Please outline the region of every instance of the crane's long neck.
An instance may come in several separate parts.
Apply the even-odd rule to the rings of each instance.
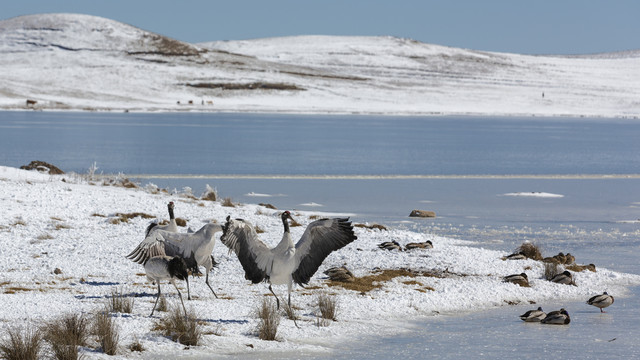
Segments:
[[[282,218],[284,229],[284,233],[286,234],[290,234],[290,230],[287,218],[285,217]]]
[[[175,220],[173,208],[173,207],[171,203],[168,207],[169,216],[170,220]]]

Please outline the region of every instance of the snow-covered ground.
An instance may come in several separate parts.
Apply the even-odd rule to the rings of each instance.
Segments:
[[[196,229],[210,221],[223,222],[227,215],[247,219],[265,231],[260,236],[267,244],[275,245],[282,236],[282,225],[278,217],[279,211],[252,204],[224,207],[221,203],[195,199],[187,193],[173,194],[155,191],[152,185],[133,189],[111,186],[76,175],[48,175],[0,166],[0,207],[4,210],[0,224],[0,290],[0,327],[4,330],[18,324],[38,324],[68,313],[96,313],[116,290],[135,298],[133,314],[114,314],[120,333],[119,355],[112,357],[91,351],[91,358],[142,358],[239,354],[264,354],[270,351],[329,351],[335,343],[381,335],[389,335],[406,330],[405,322],[419,318],[490,309],[515,303],[526,304],[584,300],[606,289],[622,298],[629,293],[628,287],[640,284],[640,275],[619,273],[599,267],[597,272],[586,271],[573,273],[577,287],[545,281],[543,263],[530,260],[507,261],[500,259],[514,250],[494,251],[470,246],[469,242],[397,229],[385,231],[356,227],[358,240],[329,256],[312,279],[307,289],[295,288],[292,301],[301,317],[297,329],[292,321],[283,318],[278,333],[279,341],[262,341],[257,338],[255,310],[268,291],[266,284],[251,285],[246,279],[237,258],[218,242],[213,253],[219,264],[210,281],[220,299],[215,299],[200,277],[191,280],[191,292],[195,300],[187,301],[187,308],[195,311],[205,330],[201,345],[187,349],[153,330],[155,323],[167,314],[158,312],[149,318],[156,289],[143,275],[143,268],[124,257],[143,239],[144,231],[150,220],[137,217],[128,222],[112,223],[117,213],[146,213],[161,219],[167,219],[166,203],[176,202],[176,216],[187,220],[187,226]],[[358,277],[372,274],[381,269],[404,269],[441,274],[442,276],[398,277],[367,293],[329,286],[323,270],[344,264]],[[338,320],[326,326],[317,326],[317,296],[323,292],[335,296],[339,305]],[[434,249],[401,252],[381,250],[377,245],[391,239],[403,244],[432,240]],[[503,282],[502,276],[523,272],[528,274],[531,287],[527,288]],[[345,215],[295,211],[294,216],[303,226],[311,222],[310,215]],[[172,306],[179,304],[175,291],[169,284],[162,284]],[[127,347],[139,340],[146,350],[143,354],[131,352]],[[292,236],[297,239],[303,227],[292,227]],[[287,287],[274,286],[276,292],[284,296]]]
[[[40,14],[0,20],[0,109],[126,110],[135,111],[204,111],[440,115],[444,114],[637,117],[640,113],[640,52],[634,51],[586,56],[532,56],[454,48],[391,37],[300,36],[242,41],[215,41],[199,44],[187,44],[108,19],[78,14]],[[26,99],[38,102],[27,106]]]

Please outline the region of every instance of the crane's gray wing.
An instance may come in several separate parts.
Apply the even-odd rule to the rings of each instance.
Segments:
[[[324,260],[330,253],[343,247],[357,239],[354,233],[352,225],[348,218],[335,218],[333,219],[322,219],[314,221],[309,225],[296,245],[296,268],[292,275],[294,281],[300,285],[307,284]]]
[[[245,272],[245,278],[252,281],[255,284],[267,279],[270,273],[273,262],[273,255],[268,247],[259,239],[253,226],[249,223],[241,219],[232,219],[228,216],[225,224],[223,228],[223,233],[220,239],[223,244],[229,248],[229,252],[233,251],[237,256]]]
[[[137,263],[144,265],[149,258],[162,255],[162,256],[167,255],[165,252],[165,246],[164,239],[160,233],[160,231],[152,231],[133,251],[126,256],[128,258]]]

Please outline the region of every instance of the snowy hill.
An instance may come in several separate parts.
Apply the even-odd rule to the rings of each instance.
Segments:
[[[67,14],[43,14],[0,20],[0,109],[25,109],[27,98],[38,102],[30,107],[44,109],[124,110],[145,111],[225,111],[397,114],[458,114],[637,117],[640,113],[640,53],[635,51],[587,56],[530,56],[459,49],[422,43],[412,40],[388,37],[358,37],[306,36],[188,44],[111,20],[87,15]]]

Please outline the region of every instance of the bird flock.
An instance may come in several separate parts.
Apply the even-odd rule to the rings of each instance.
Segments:
[[[157,284],[158,292],[150,317],[153,315],[161,293],[160,282],[167,280],[176,288],[186,317],[187,312],[180,292],[175,282],[176,279],[186,281],[188,297],[191,301],[188,277],[188,272],[199,273],[199,267],[204,267],[206,272],[205,282],[215,297],[215,292],[209,283],[209,274],[216,263],[212,255],[215,243],[215,233],[222,232],[220,240],[238,259],[245,273],[245,279],[254,283],[267,282],[269,291],[275,296],[278,309],[281,302],[271,285],[287,285],[287,306],[291,307],[291,294],[294,284],[305,287],[327,256],[356,240],[352,224],[348,218],[325,218],[311,222],[296,243],[292,240],[289,221],[295,221],[289,211],[284,211],[280,216],[284,229],[281,241],[271,249],[260,239],[254,226],[244,219],[234,219],[228,216],[224,225],[210,223],[195,231],[190,230],[186,233],[179,233],[174,214],[175,203],[169,201],[168,208],[170,221],[166,226],[152,223],[146,228],[144,240],[125,257],[144,266],[147,278]],[[572,322],[569,313],[564,308],[546,313],[539,307],[519,316],[525,322],[538,322],[543,324],[566,325]],[[396,240],[379,243],[378,248],[386,250],[409,251],[413,249],[432,249],[434,244],[430,241],[406,244],[404,249]],[[348,282],[354,280],[354,276],[345,266],[328,268],[324,273],[332,280]],[[614,303],[614,297],[605,292],[588,299],[586,303],[599,308],[603,314],[604,309]],[[528,277],[526,273],[504,276],[502,281],[529,287]],[[551,277],[548,281],[575,286],[571,273],[564,271]],[[569,254],[560,253],[551,260],[558,263],[574,263],[575,258]],[[528,258],[523,252],[508,255],[505,260],[518,260]]]
[[[215,243],[215,234],[222,231],[221,242],[229,248],[229,253],[235,253],[245,272],[245,278],[253,283],[268,282],[270,291],[275,296],[278,309],[281,302],[271,285],[288,285],[288,300],[287,305],[291,308],[291,294],[294,283],[303,286],[307,284],[328,255],[356,240],[352,225],[348,218],[319,219],[310,223],[299,240],[294,244],[290,231],[289,221],[295,221],[289,211],[284,211],[281,216],[284,232],[282,239],[273,249],[260,240],[253,225],[242,219],[233,219],[229,215],[224,226],[213,223],[207,224],[195,232],[179,233],[174,216],[174,202],[169,202],[168,207],[170,221],[168,225],[161,226],[156,223],[150,224],[145,231],[145,239],[125,257],[144,266],[147,278],[158,285],[158,291],[155,303],[150,316],[152,316],[161,293],[160,282],[166,280],[173,284],[177,291],[186,315],[182,296],[176,285],[175,280],[185,280],[187,284],[188,299],[191,300],[188,279],[188,270],[197,271],[201,265],[206,271],[205,283],[216,297],[215,292],[209,283],[209,273],[216,264],[212,255]]]

